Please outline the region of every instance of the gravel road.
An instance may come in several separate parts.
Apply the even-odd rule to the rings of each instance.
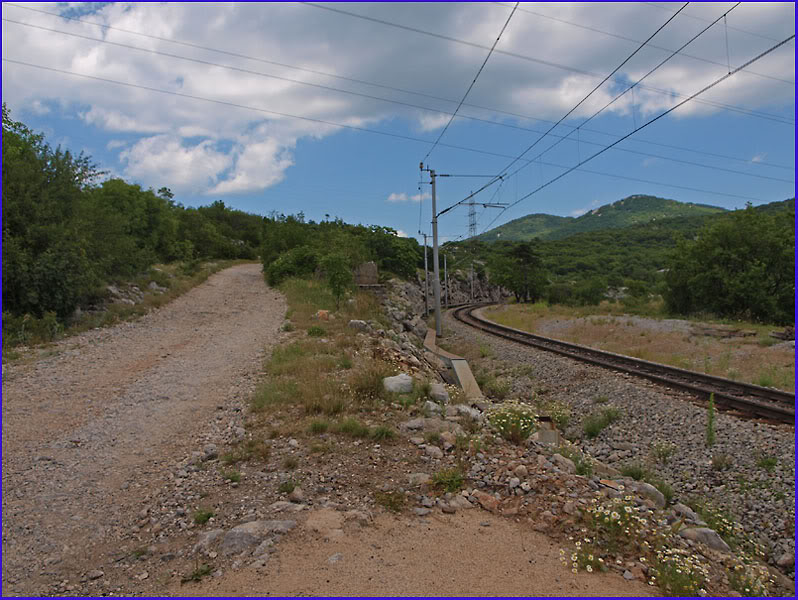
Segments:
[[[170,466],[196,447],[196,440],[211,426],[215,410],[249,394],[261,368],[263,354],[275,343],[285,312],[284,299],[264,284],[260,265],[246,264],[224,270],[168,305],[136,321],[67,338],[32,361],[23,360],[3,367],[2,408],[3,595],[48,593],[55,581],[101,576],[91,572],[108,559],[147,494],[165,484]]]

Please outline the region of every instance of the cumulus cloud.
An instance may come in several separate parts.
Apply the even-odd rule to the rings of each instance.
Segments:
[[[77,34],[138,47],[141,51],[3,22],[3,57],[182,94],[216,100],[217,104],[3,63],[3,98],[13,110],[60,111],[103,131],[139,135],[130,148],[116,147],[129,175],[140,177],[146,185],[186,185],[203,193],[228,194],[256,191],[280,182],[294,161],[293,152],[299,139],[322,139],[341,130],[321,122],[294,120],[276,112],[362,127],[386,127],[400,121],[432,137],[445,125],[459,101],[485,57],[486,50],[290,3],[112,3],[85,8],[43,3],[31,5],[51,12],[92,13],[88,20],[119,28],[104,30],[93,25],[35,13],[3,3],[3,17]],[[636,47],[636,43],[547,19],[544,15],[643,40],[669,15],[660,7],[639,3],[555,3],[521,6],[539,15],[518,10],[460,114],[529,125],[528,121],[498,113],[494,109],[548,120],[557,119]],[[647,117],[664,110],[727,71],[723,30],[716,27],[689,47],[687,53],[719,64],[679,55],[609,109],[614,114]],[[510,9],[497,3],[373,3],[353,5],[351,11],[415,27],[421,26],[450,37],[490,46]],[[763,110],[793,101],[794,86],[742,72],[701,98]],[[795,7],[788,2],[765,5],[741,5],[729,14],[729,25],[780,38],[791,33]],[[708,3],[691,5],[653,40],[662,48],[677,48],[726,8]],[[794,51],[790,44],[749,69],[773,77],[794,73]],[[760,37],[734,34],[730,45],[732,66],[740,64],[773,43]],[[648,46],[617,74],[623,81],[635,81],[667,54]],[[616,81],[603,86],[573,117],[590,115],[625,87]],[[691,101],[673,115],[688,119],[722,110],[717,105]],[[151,54],[149,49],[242,69],[235,70]],[[422,197],[392,193],[388,202],[419,202]],[[429,110],[380,101],[373,96],[423,106]],[[176,46],[163,39],[186,40],[196,47]],[[227,55],[199,49],[198,45],[223,50]],[[156,159],[143,156],[143,148],[154,150]],[[341,88],[364,95],[345,94],[328,88]],[[120,28],[162,38],[135,36]],[[453,121],[453,136],[464,120]],[[377,82],[373,87],[352,80]],[[177,181],[156,178],[174,175]]]

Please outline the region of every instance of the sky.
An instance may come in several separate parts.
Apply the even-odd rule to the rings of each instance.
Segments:
[[[505,205],[502,209],[477,205],[478,232],[533,212],[572,217],[636,193],[733,208],[794,197],[795,97],[794,39],[648,125],[650,121],[795,33],[794,3],[623,3],[521,3],[514,12],[515,3],[2,3],[2,95],[12,117],[45,134],[50,144],[89,154],[107,174],[149,188],[169,187],[182,205],[199,206],[221,199],[228,206],[263,215],[304,213],[307,219],[340,218],[347,222],[389,226],[405,237],[431,232],[431,186],[419,163],[451,177],[437,179],[437,211],[451,207],[485,184],[494,182],[473,200]],[[468,207],[461,204],[439,217],[440,240],[463,239],[468,233]],[[540,190],[535,190],[643,125],[639,131]]]

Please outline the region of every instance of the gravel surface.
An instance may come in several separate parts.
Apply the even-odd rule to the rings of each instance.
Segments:
[[[48,594],[59,581],[90,583],[103,580],[109,557],[119,548],[119,541],[138,529],[132,521],[148,517],[141,508],[147,497],[174,477],[169,468],[203,443],[224,441],[237,426],[235,415],[240,413],[260,372],[263,354],[275,341],[286,310],[283,298],[264,285],[260,265],[246,264],[225,270],[166,306],[138,320],[65,339],[34,360],[3,365],[3,594]],[[88,590],[65,584],[58,591]]]
[[[471,330],[446,315],[446,343],[456,346],[465,343],[491,346],[495,358],[486,361],[493,370],[504,372],[512,382],[512,395],[529,402],[532,397],[562,401],[571,407],[572,421],[565,433],[591,455],[616,469],[632,464],[645,464],[673,487],[675,501],[701,496],[732,513],[748,533],[764,545],[772,563],[794,552],[795,460],[794,427],[743,419],[718,411],[715,426],[717,441],[709,449],[706,444],[706,409],[689,396],[628,375],[621,374],[520,345]],[[593,439],[586,439],[581,426],[584,416],[612,405],[620,410],[621,418]],[[657,460],[652,450],[655,445],[673,444],[673,450],[668,460]]]

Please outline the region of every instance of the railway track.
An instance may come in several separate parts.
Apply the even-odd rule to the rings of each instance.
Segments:
[[[553,352],[577,360],[642,377],[670,387],[687,391],[706,399],[714,393],[715,404],[751,415],[794,425],[795,419],[795,396],[791,393],[735,381],[603,351],[572,343],[540,336],[494,323],[474,314],[475,310],[485,305],[468,305],[453,310],[454,318],[465,324],[490,334],[522,344]]]

